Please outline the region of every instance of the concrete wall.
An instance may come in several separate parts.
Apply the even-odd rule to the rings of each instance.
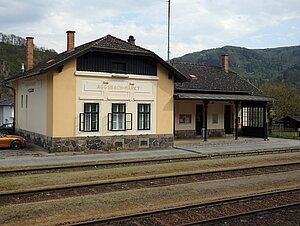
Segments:
[[[213,104],[209,104],[208,107],[208,118],[207,116],[208,128],[211,129],[224,129],[224,108],[225,104],[223,103],[213,102]],[[217,115],[218,117],[218,123],[213,123],[213,114]]]
[[[196,124],[196,104],[203,105],[203,101],[189,100],[175,100],[175,128],[176,134],[180,134],[184,136],[189,137],[195,136]],[[234,106],[231,102],[221,101],[211,101],[208,106],[207,119],[207,125],[209,132],[212,136],[224,136],[224,113],[225,105],[232,105],[234,110]],[[179,123],[179,114],[191,114],[191,123],[186,124],[182,123]],[[217,115],[217,123],[213,123],[213,115]],[[203,111],[203,128],[204,126],[204,109]]]
[[[175,101],[175,130],[195,130],[196,112],[196,104],[202,104],[202,100],[201,102],[191,101]],[[179,123],[179,115],[181,114],[191,114],[192,117],[191,122],[190,124],[183,124]]]
[[[49,73],[34,77],[36,78],[22,80],[15,84],[17,96],[17,129],[18,133],[27,137],[28,141],[32,141],[50,149],[58,149],[64,147],[63,150],[78,150],[78,146],[83,145],[88,149],[103,148],[111,142],[123,140],[126,147],[131,148],[139,148],[139,141],[148,140],[147,147],[170,147],[173,143],[173,127],[174,105],[173,99],[174,89],[174,82],[173,78],[169,77],[168,72],[165,68],[158,64],[157,69],[157,76],[126,74],[120,74],[96,72],[84,72],[76,71],[76,58],[64,65],[63,70],[59,72],[55,69]],[[114,131],[108,130],[108,114],[112,112],[112,103],[119,103],[126,104],[126,113],[132,113],[132,129],[123,131]],[[85,132],[79,131],[79,114],[84,112],[84,103],[99,103],[99,131],[95,132]],[[138,104],[150,104],[150,130],[137,130],[137,108]],[[91,137],[99,137],[96,139],[88,139]],[[72,147],[68,146],[72,140]],[[85,136],[88,140],[84,141]]]
[[[53,72],[49,72],[47,76],[47,119],[46,123],[47,127],[47,135],[48,137],[52,137],[53,135]]]
[[[75,75],[76,67],[76,61],[75,59],[65,64],[61,72],[54,71],[53,75],[52,92],[52,105],[47,107],[53,109],[52,114],[53,119],[52,124],[53,125],[52,132],[52,137],[71,137],[75,136],[75,132],[76,130],[75,125],[76,121],[76,79]]]
[[[159,64],[158,63],[157,71],[157,75],[159,79],[158,81],[157,88],[157,118],[156,122],[157,126],[157,134],[173,134],[174,120],[174,82],[173,78],[169,78],[167,70]]]
[[[18,85],[19,81],[14,81],[12,84],[12,85],[15,90],[15,98],[14,105],[15,105],[14,110],[15,112],[14,111],[15,123],[15,128],[19,128],[18,121],[18,116],[19,100],[19,92]]]
[[[16,94],[16,110],[17,108],[16,115],[16,126],[17,128],[45,135],[47,135],[47,122],[46,124],[47,118],[47,79],[46,75],[42,75],[34,78],[31,78],[18,81],[17,89]]]

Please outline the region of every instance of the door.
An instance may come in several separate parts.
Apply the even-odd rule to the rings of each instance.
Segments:
[[[266,121],[266,106],[262,105],[266,103],[244,103],[242,109],[242,113],[243,121],[242,132],[243,136],[256,137],[266,138],[267,134]]]
[[[224,124],[225,134],[231,134],[232,132],[232,127],[231,129],[232,122],[231,111],[232,113],[231,109],[232,109],[231,105],[225,105],[224,116]]]
[[[203,105],[196,105],[196,133],[197,135],[201,135],[201,131],[203,127]]]

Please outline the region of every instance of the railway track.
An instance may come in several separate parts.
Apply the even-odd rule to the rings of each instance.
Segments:
[[[272,165],[257,167],[235,169],[209,172],[183,174],[170,176],[164,176],[141,179],[124,180],[124,181],[100,183],[93,183],[81,185],[63,187],[19,192],[5,193],[0,194],[0,206],[22,203],[32,202],[70,197],[76,196],[96,194],[134,189],[156,187],[178,184],[192,183],[222,179],[231,178],[274,173],[291,171],[300,170],[300,163],[290,163],[288,164]]]
[[[49,166],[37,168],[27,169],[8,170],[4,170],[0,171],[0,177],[9,177],[26,175],[35,174],[43,174],[59,172],[64,172],[77,171],[90,170],[111,168],[115,168],[132,166],[158,164],[168,163],[173,162],[192,161],[212,159],[225,158],[243,157],[259,155],[276,154],[298,152],[300,152],[300,148],[292,148],[288,149],[281,149],[263,150],[247,152],[230,153],[218,154],[214,154],[185,157],[153,159],[151,160],[135,160],[118,162],[106,163],[95,163],[80,165],[58,166]]]
[[[143,213],[103,219],[95,219],[90,221],[80,222],[67,222],[63,224],[75,226],[82,225],[153,225],[159,226],[160,225],[255,225],[255,222],[263,220],[269,223],[275,220],[274,224],[284,220],[282,223],[293,223],[290,225],[297,225],[300,221],[300,213],[299,209],[300,205],[300,188],[287,190],[272,192],[223,200],[171,208]],[[262,218],[268,214],[270,216],[266,219]],[[272,214],[276,212],[275,216]]]

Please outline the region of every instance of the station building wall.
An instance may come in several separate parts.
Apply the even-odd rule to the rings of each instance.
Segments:
[[[37,143],[51,151],[77,151],[107,149],[108,145],[122,142],[124,148],[128,149],[162,147],[169,147],[173,145],[173,109],[174,79],[170,78],[166,69],[159,64],[157,66],[157,76],[125,74],[117,74],[97,72],[86,72],[76,71],[76,59],[65,64],[61,72],[54,70],[46,74],[38,76],[33,79],[26,79],[18,81],[15,85],[17,96],[17,132],[31,142]],[[132,129],[123,131],[113,131],[108,129],[108,115],[112,110],[112,104],[126,104],[126,112],[132,113]],[[84,110],[84,103],[95,103],[99,104],[99,131],[87,132],[79,131],[79,116]],[[149,130],[137,130],[137,108],[138,104],[149,104],[151,109],[150,116],[151,125]],[[25,99],[27,95],[27,108],[25,108]]]
[[[202,100],[175,100],[175,138],[194,138],[197,136],[196,131],[196,105],[204,105]],[[208,105],[207,120],[208,136],[215,137],[225,137],[224,118],[224,113],[225,105],[231,105],[231,114],[230,118],[231,128],[234,128],[235,108],[234,103],[227,101],[211,101]],[[185,121],[179,118],[185,115],[188,119]],[[204,111],[203,109],[202,126],[204,128]],[[241,110],[239,109],[238,117],[241,117]],[[188,118],[191,117],[191,120]]]

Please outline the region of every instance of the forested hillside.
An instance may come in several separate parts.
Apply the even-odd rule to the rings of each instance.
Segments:
[[[0,33],[0,81],[5,79],[20,72],[22,68],[22,63],[25,63],[25,39],[14,35],[7,35]],[[40,47],[41,48],[35,47],[34,52],[34,62],[35,64],[53,56],[57,54],[54,50],[50,50]],[[0,86],[0,100],[6,99],[12,97],[12,93],[9,89],[5,88],[2,83]]]
[[[229,54],[229,66],[230,70],[235,71],[243,77],[253,82],[260,84],[267,82],[272,82],[277,83],[282,82],[288,85],[294,86],[300,90],[300,46],[285,47],[264,49],[250,49],[232,46],[225,46],[220,48],[205,50],[198,52],[190,53],[172,60],[175,62],[183,62],[221,66],[221,54]]]

